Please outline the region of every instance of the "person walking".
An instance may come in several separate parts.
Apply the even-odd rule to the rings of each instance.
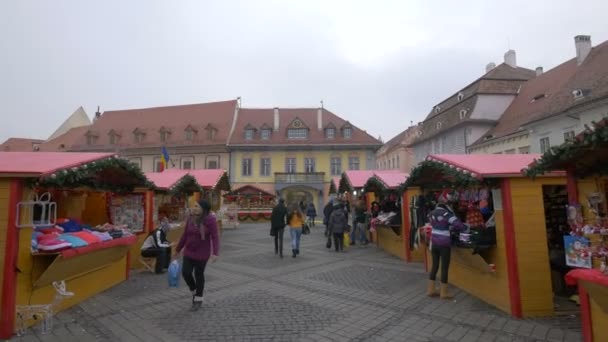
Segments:
[[[284,199],[280,198],[278,203],[273,209],[271,215],[271,235],[274,236],[275,255],[279,254],[281,259],[283,257],[283,239],[284,231],[286,224],[287,213],[287,209],[284,203]]]
[[[309,202],[307,209],[306,214],[308,218],[308,224],[310,227],[314,227],[315,225],[315,217],[317,216],[316,211],[316,209],[313,203],[311,202]]]
[[[351,245],[355,245],[355,242],[358,238],[360,245],[367,245],[366,229],[367,223],[367,216],[365,208],[365,203],[361,200],[359,200],[354,209],[353,222],[353,228],[351,234]]]
[[[348,219],[345,210],[341,202],[335,201],[334,208],[330,215],[328,222],[328,227],[331,235],[333,235],[335,248],[336,252],[344,252],[344,233],[346,232],[348,224]]]
[[[438,197],[438,203],[435,208],[430,214],[430,223],[432,227],[431,238],[431,246],[432,264],[427,289],[427,295],[431,297],[437,296],[436,287],[436,276],[441,262],[440,299],[449,299],[453,297],[448,291],[448,273],[451,255],[451,230],[462,231],[467,227],[458,219],[451,208],[448,204],[449,196],[445,193]]]
[[[205,281],[204,272],[208,261],[215,262],[219,254],[219,236],[216,216],[212,213],[210,204],[205,200],[199,200],[190,210],[190,215],[186,223],[184,232],[181,237],[176,250],[178,256],[183,250],[183,256],[182,275],[192,294],[192,311],[197,311],[202,306]]]
[[[323,223],[325,226],[325,233],[324,233],[327,238],[326,246],[327,248],[331,248],[332,242],[332,236],[330,232],[329,231],[329,218],[333,209],[333,205],[334,201],[333,199],[330,199],[323,209]]]
[[[301,253],[299,249],[300,245],[300,241],[302,233],[302,227],[304,223],[304,214],[300,211],[299,206],[296,204],[292,206],[291,211],[288,216],[288,223],[290,228],[290,232],[292,248],[292,257],[294,258]]]

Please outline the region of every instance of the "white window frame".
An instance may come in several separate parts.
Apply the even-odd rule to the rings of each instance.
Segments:
[[[305,173],[314,173],[315,171],[315,159],[313,158],[304,158],[304,163]]]
[[[521,154],[529,154],[530,152],[530,146],[526,146],[522,147],[519,147],[518,149],[518,153]]]
[[[350,139],[352,136],[352,127],[345,127],[343,130],[343,137],[347,139]]]
[[[142,158],[140,157],[131,157],[133,158],[128,158],[128,161],[133,164],[138,166],[141,170],[142,166]]]
[[[271,130],[266,128],[264,129],[262,129],[260,135],[262,140],[269,140],[271,136]]]
[[[254,130],[252,129],[246,129],[245,132],[245,140],[253,140],[254,134]]]
[[[265,157],[264,157],[260,159],[260,176],[266,177],[271,176],[271,158]]]
[[[326,138],[329,139],[335,139],[335,128],[326,128]]]
[[[572,130],[564,132],[564,142],[574,141],[576,135],[574,130]]]
[[[463,109],[459,111],[459,114],[460,120],[464,120],[465,119],[467,114],[467,110],[465,109]]]
[[[342,171],[342,158],[340,157],[331,157],[330,162],[331,175],[333,176],[337,176],[341,175]]]
[[[242,176],[247,177],[252,176],[252,159],[247,157],[248,158],[243,158],[241,162],[241,172]]]
[[[205,165],[206,169],[219,169],[220,167],[220,157],[216,155],[212,155],[210,156],[206,156],[205,159]],[[210,163],[213,163],[211,162],[215,162],[217,166],[214,168],[209,167]]]
[[[290,128],[287,133],[288,135],[288,139],[307,139],[308,137],[308,129],[304,128]]]
[[[180,157],[180,168],[183,170],[193,170],[195,167],[195,161],[194,156],[182,156],[184,157]],[[189,162],[191,167],[189,168],[185,168],[185,163],[187,163]]]
[[[550,149],[551,145],[550,146],[550,141],[549,137],[544,137],[539,139],[540,151],[541,153],[545,153],[546,152]]]
[[[296,173],[297,167],[297,162],[295,157],[287,157],[285,160],[285,172],[288,173]]]

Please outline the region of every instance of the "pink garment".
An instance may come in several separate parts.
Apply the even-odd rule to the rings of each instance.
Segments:
[[[219,255],[219,236],[217,222],[216,218],[214,214],[209,214],[202,222],[203,228],[196,225],[196,223],[189,219],[186,224],[184,232],[175,251],[179,252],[184,248],[184,256],[188,257],[192,259],[201,261],[209,259],[212,252],[217,256]],[[201,232],[204,229],[204,240],[201,236]]]

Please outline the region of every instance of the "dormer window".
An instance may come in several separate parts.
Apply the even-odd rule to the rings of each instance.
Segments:
[[[144,139],[145,135],[145,133],[139,129],[136,129],[133,133],[133,135],[135,143],[142,143]]]
[[[269,140],[271,135],[271,129],[267,128],[263,128],[261,131],[260,135],[262,140]]]
[[[461,91],[459,94],[458,92],[457,98],[459,102],[463,100],[464,99],[464,95]]]
[[[289,128],[287,134],[288,132],[288,139],[306,139],[307,137],[308,129],[306,128]]]
[[[119,136],[116,134],[111,133],[109,136],[109,141],[111,145],[115,145],[117,144],[119,140]]]
[[[195,138],[197,131],[195,128],[190,125],[188,125],[185,130],[184,132],[185,134],[185,140],[187,141],[191,141]]]
[[[334,139],[335,137],[335,128],[331,127],[333,128],[326,128],[325,133],[327,139]]]
[[[441,107],[440,106],[436,106],[434,109],[435,114],[436,113],[439,113],[441,111]]]
[[[98,136],[98,134],[92,131],[87,131],[86,135],[85,133],[86,141],[87,145],[92,145],[96,144]]]
[[[207,139],[210,140],[214,140],[217,132],[217,130],[213,125],[209,124],[208,124],[205,129],[207,132]]]
[[[442,128],[442,122],[437,122],[436,125],[436,129],[438,130]]]
[[[459,112],[459,114],[460,120],[464,120],[465,119],[467,114],[467,110],[465,109],[461,109]]]
[[[245,130],[245,140],[252,140],[254,135],[254,130],[251,128]]]
[[[343,137],[347,139],[351,138],[352,136],[352,128],[350,127],[344,127],[343,130]]]
[[[171,133],[170,130],[164,127],[163,127],[159,130],[161,143],[164,143],[168,141],[170,137]]]
[[[576,89],[572,91],[572,95],[573,94],[575,100],[578,100],[584,97],[585,94],[584,93],[582,89]]]

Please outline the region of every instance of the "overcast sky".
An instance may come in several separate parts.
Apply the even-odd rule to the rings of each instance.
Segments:
[[[411,121],[420,122],[435,104],[482,75],[487,62],[501,63],[508,47],[516,50],[518,65],[533,69],[537,66],[550,68],[575,55],[573,36],[580,34],[590,34],[594,46],[608,39],[608,1],[536,1],[530,0],[480,1],[353,1],[314,0],[298,1],[154,1],[146,0],[62,1],[2,0],[0,4],[0,141],[12,136],[47,138],[69,114],[82,105],[91,118],[98,104],[102,111],[227,100],[241,96],[243,107],[316,107],[322,99],[326,108],[386,141],[407,127]]]

